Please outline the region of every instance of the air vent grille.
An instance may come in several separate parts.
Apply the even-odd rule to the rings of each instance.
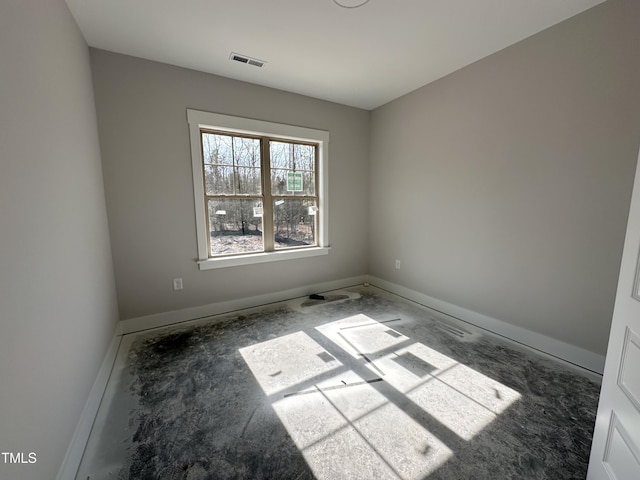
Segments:
[[[266,62],[261,60],[244,55],[232,52],[229,57],[229,59],[242,63],[258,67],[263,67]]]

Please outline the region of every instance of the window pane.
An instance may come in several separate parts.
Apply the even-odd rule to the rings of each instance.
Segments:
[[[261,194],[262,191],[261,186],[260,168],[244,167],[235,167],[235,174],[236,194]]]
[[[233,141],[235,165],[249,167],[260,168],[260,143],[259,139],[239,137],[234,137]]]
[[[315,171],[315,147],[310,145],[306,145],[296,144],[294,147],[294,155],[296,159],[297,167],[299,169],[309,171]]]
[[[271,168],[271,176],[272,194],[277,195],[285,195],[290,192],[287,192],[287,174],[288,170],[276,169]]]
[[[229,255],[264,251],[262,216],[262,201],[258,199],[209,199],[208,204],[210,239],[210,250],[212,256],[223,255]]]
[[[231,136],[208,133],[202,133],[203,157],[204,164],[233,165],[232,137]]]
[[[274,223],[275,245],[276,249],[288,248],[300,246],[305,246],[316,245],[316,205],[315,200],[290,198],[281,198],[274,201]]]
[[[204,164],[205,176],[206,195],[211,195],[234,194],[234,180],[233,167],[229,166],[211,165]]]
[[[295,170],[315,170],[315,146],[293,143],[274,141],[270,141],[271,164],[272,168],[283,168]]]
[[[300,194],[307,195],[316,195],[315,186],[315,173],[312,171],[302,171],[303,183],[303,190]]]
[[[290,145],[292,144],[282,142],[270,141],[270,162],[271,168],[290,168],[291,161],[290,160]]]

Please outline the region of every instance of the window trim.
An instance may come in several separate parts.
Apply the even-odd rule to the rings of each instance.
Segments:
[[[187,108],[187,117],[190,133],[191,151],[197,243],[197,263],[200,270],[309,257],[328,254],[330,248],[328,238],[328,160],[329,132],[315,129],[195,110]],[[318,170],[317,174],[318,190],[318,208],[320,215],[318,229],[317,246],[270,252],[261,252],[214,258],[209,257],[209,248],[205,202],[204,177],[202,166],[202,153],[200,133],[201,129],[215,130],[244,135],[278,137],[279,139],[314,143],[318,145]]]

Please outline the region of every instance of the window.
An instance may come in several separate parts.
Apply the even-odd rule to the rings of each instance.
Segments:
[[[326,194],[326,170],[328,143],[328,133],[324,131],[197,111],[187,110],[191,136],[195,207],[198,242],[198,263],[202,269],[328,254]]]

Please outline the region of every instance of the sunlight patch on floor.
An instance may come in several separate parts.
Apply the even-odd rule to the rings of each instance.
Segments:
[[[274,402],[273,407],[317,478],[322,479],[349,478],[366,478],[415,479],[422,478],[451,456],[451,450],[396,406],[392,404],[370,384],[361,384],[341,389],[318,390],[316,394],[288,397]]]
[[[307,380],[314,380],[315,384],[327,373],[344,366],[305,333],[297,332],[240,349],[240,353],[251,369],[263,390],[268,396],[283,392],[291,387],[304,385]]]
[[[347,366],[304,332],[297,332],[240,349],[242,355],[265,393],[270,399],[275,411],[317,478],[385,478],[413,480],[423,478],[446,462],[455,452],[385,396],[384,389],[390,386],[444,427],[467,442],[489,425],[499,414],[520,397],[517,392],[458,362],[420,343],[414,341],[392,327],[401,319],[377,321],[360,314],[315,328],[351,359],[353,368]]]

